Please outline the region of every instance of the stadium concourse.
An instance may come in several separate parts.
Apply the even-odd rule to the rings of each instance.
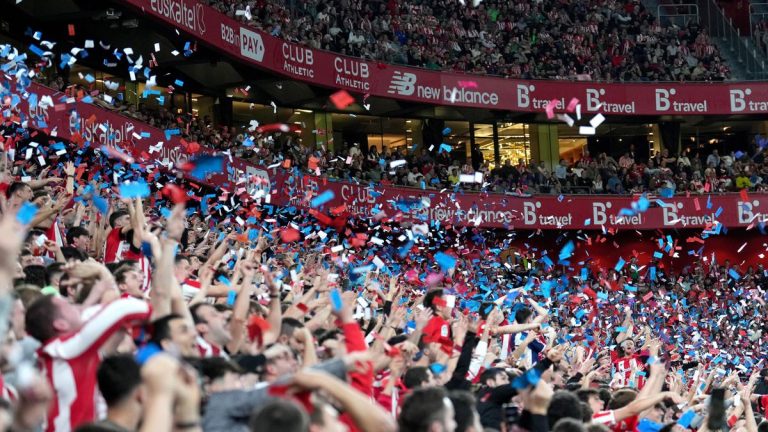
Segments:
[[[0,44],[2,125],[0,244],[0,431],[401,431],[660,432],[705,431],[764,432],[768,427],[768,335],[766,331],[768,270],[763,267],[765,219],[757,210],[768,180],[765,138],[758,136],[725,154],[662,150],[644,158],[631,149],[622,155],[581,153],[576,160],[563,160],[551,170],[538,161],[508,161],[493,168],[479,157],[462,166],[447,151],[402,153],[355,147],[337,151],[301,145],[289,124],[214,127],[210,118],[146,108],[90,87],[67,84],[66,70],[89,55],[146,76],[145,97],[172,94],[151,84],[157,77],[131,52],[106,49],[109,41],[76,41],[81,47],[57,51],[57,43],[33,28],[28,49]],[[216,7],[284,38],[386,61],[511,76],[558,79],[582,75],[612,79],[724,80],[729,75],[703,28],[662,29],[640,3],[482,2],[452,13],[444,1],[413,2],[214,2]],[[598,193],[628,205],[594,214],[605,218],[551,226],[551,231],[515,229],[510,221],[487,227],[465,201],[525,200],[524,221],[547,201],[559,209]],[[339,186],[367,185],[363,199],[377,203],[365,213],[335,203]],[[671,228],[639,232],[632,222],[663,212]],[[456,218],[428,218],[440,199],[457,207]],[[398,196],[401,185],[420,195],[418,200]],[[683,202],[706,214],[694,221]],[[183,149],[185,158],[165,157]]]

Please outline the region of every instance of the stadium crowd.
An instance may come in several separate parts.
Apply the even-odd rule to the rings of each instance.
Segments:
[[[674,264],[672,240],[659,242],[660,256],[613,261],[569,262],[575,248],[589,248],[589,239],[564,232],[559,251],[524,250],[510,255],[510,233],[375,217],[359,218],[344,213],[320,217],[324,209],[276,208],[245,192],[185,179],[180,171],[163,171],[150,161],[106,150],[75,135],[71,142],[29,128],[17,100],[28,99],[26,66],[18,61],[8,63],[0,92],[3,103],[0,241],[1,426],[2,430],[91,431],[437,431],[525,430],[533,432],[729,430],[743,432],[765,432],[768,391],[766,308],[768,270],[702,258],[683,268]],[[658,166],[680,165],[662,152]],[[143,119],[178,124],[175,115]],[[616,163],[623,168],[632,167],[631,152]],[[562,165],[554,176],[568,180],[568,166]],[[335,168],[314,161],[315,168],[331,172]],[[722,158],[713,152],[713,168],[722,166]],[[262,142],[286,145],[285,136]],[[293,154],[294,167],[305,162]]]
[[[220,11],[276,36],[311,47],[368,59],[427,68],[529,79],[545,79],[613,81],[721,81],[729,78],[731,72],[705,29],[692,20],[685,26],[661,26],[657,18],[638,0],[616,1],[612,0],[563,2],[549,0],[511,4],[499,0],[463,1],[428,0],[416,2],[372,1],[208,0],[208,4]]]

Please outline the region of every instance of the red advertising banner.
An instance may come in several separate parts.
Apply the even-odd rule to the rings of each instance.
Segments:
[[[625,115],[723,115],[768,113],[768,82],[690,83],[609,83],[558,81],[525,81],[478,75],[433,71],[362,60],[287,42],[245,25],[195,0],[124,0],[129,4],[158,19],[242,61],[290,78],[332,88],[343,89],[357,93],[413,102],[526,112],[543,112],[550,101],[557,100],[557,109],[562,111],[573,97],[581,102],[582,112]]]
[[[274,205],[308,208],[310,198],[328,190],[333,191],[333,198],[317,210],[323,211],[343,207],[352,215],[373,216],[381,212],[387,217],[416,222],[435,222],[488,228],[547,229],[595,229],[628,228],[646,230],[665,228],[706,228],[717,232],[715,221],[727,227],[744,227],[768,221],[768,214],[762,214],[768,207],[768,194],[751,194],[745,202],[741,194],[712,195],[650,199],[652,205],[646,212],[627,217],[619,217],[620,210],[631,208],[636,198],[628,196],[538,196],[522,197],[499,194],[448,192],[378,185],[374,186],[332,181],[326,178],[306,175],[291,179],[292,174],[281,169],[261,167],[237,158],[225,159],[225,171],[209,176],[207,184],[234,190],[236,184],[261,187]],[[20,102],[31,128],[43,120],[48,133],[67,139],[79,132],[86,140],[104,145],[117,146],[132,152],[137,158],[166,166],[182,166],[191,156],[179,137],[136,120],[86,103],[78,102],[43,86],[32,84],[29,91],[37,101],[49,96],[54,104],[38,104],[30,108],[25,99]]]

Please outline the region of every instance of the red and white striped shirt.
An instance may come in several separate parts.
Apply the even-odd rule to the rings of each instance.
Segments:
[[[639,423],[639,419],[637,415],[626,418],[620,421],[616,421],[614,410],[608,411],[601,411],[592,415],[592,423],[598,424],[602,424],[610,428],[614,432],[634,432],[637,428],[637,424]]]
[[[96,384],[97,371],[101,360],[99,350],[108,338],[128,322],[150,319],[151,308],[148,303],[135,299],[119,299],[104,307],[83,325],[78,331],[50,339],[38,351],[44,374],[54,390],[55,396],[49,409],[45,427],[46,432],[68,432],[83,424],[96,420],[96,411],[97,389]]]

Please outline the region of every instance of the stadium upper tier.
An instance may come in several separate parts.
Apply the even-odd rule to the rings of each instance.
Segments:
[[[638,0],[559,1],[555,0],[509,2],[497,0],[485,0],[474,6],[471,1],[455,0],[388,1],[334,0],[269,0],[251,1],[205,0],[208,4],[231,17],[241,20],[274,36],[309,47],[382,62],[439,70],[467,72],[525,79],[625,81],[721,81],[729,78],[730,71],[704,28],[692,20],[685,27],[665,26]]]
[[[524,79],[541,77],[531,73],[509,74],[505,77],[475,74],[470,66],[462,66],[455,70],[435,70],[391,63],[391,59],[367,60],[355,57],[352,51],[327,51],[328,45],[307,44],[288,36],[287,30],[303,19],[281,18],[278,6],[269,4],[218,4],[232,17],[195,0],[123,0],[138,10],[239,61],[259,69],[267,70],[286,78],[329,88],[346,90],[363,96],[357,99],[360,110],[369,108],[368,96],[428,104],[544,114],[548,105],[562,114],[574,98],[581,104],[581,112],[593,115],[597,113],[632,116],[768,114],[768,82],[706,81],[680,82],[686,77],[673,71],[705,67],[705,63],[696,64],[697,54],[711,56],[721,66],[716,47],[709,42],[706,31],[692,24],[685,30],[658,27],[644,11],[642,5],[634,4],[632,12],[611,14],[597,29],[602,29],[592,36],[574,36],[584,48],[583,55],[592,61],[574,61],[573,65],[603,65],[597,58],[610,57],[609,68],[619,70],[644,67],[633,63],[643,53],[658,60],[658,67],[670,68],[672,75],[653,75],[659,80],[674,80],[669,82],[605,80],[602,75],[589,72],[590,81],[548,79],[544,80]],[[526,58],[532,67],[548,67],[579,52],[562,45],[569,38],[562,34],[546,43],[538,36],[520,45],[553,50],[549,56],[532,51]],[[470,17],[491,9],[492,2],[467,11]],[[650,35],[632,30],[632,24],[642,16],[643,23],[638,26]],[[402,47],[406,51],[420,45],[415,37]],[[595,20],[608,6],[602,6],[590,14]],[[424,43],[433,48],[452,46],[447,43]],[[499,37],[504,38],[515,31],[498,31]],[[443,34],[440,26],[431,26],[436,34]],[[541,30],[549,39],[555,33]],[[416,18],[409,15],[402,20],[410,22]],[[278,26],[268,23],[276,19],[282,24]],[[308,23],[298,28],[316,28]],[[431,12],[428,17],[440,16],[438,12]],[[585,116],[581,123],[586,123],[592,116]],[[494,56],[482,54],[483,61]],[[496,21],[503,15],[492,13]],[[605,37],[614,42],[599,42]],[[257,18],[265,13],[265,21]],[[500,60],[489,64],[504,64]],[[629,18],[624,24],[621,17]],[[251,21],[243,24],[239,19]],[[327,14],[318,12],[321,18]]]

